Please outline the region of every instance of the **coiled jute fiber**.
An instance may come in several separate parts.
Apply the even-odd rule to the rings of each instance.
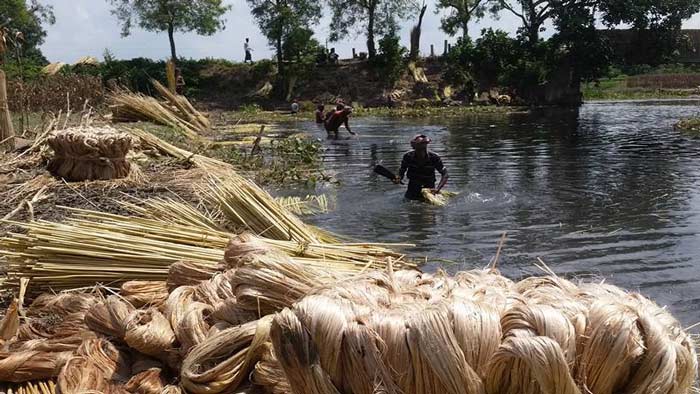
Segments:
[[[317,291],[275,316],[270,331],[274,352],[294,393],[400,393],[577,394],[581,393],[686,394],[691,388],[697,371],[697,360],[691,339],[667,312],[639,295],[626,293],[612,286],[589,284],[579,286],[558,277],[532,278],[514,284],[493,271],[473,271],[450,277],[443,274],[431,275],[414,272],[373,273]]]
[[[445,393],[510,394],[690,394],[698,365],[690,337],[670,314],[642,296],[602,283],[575,283],[552,275],[513,282],[493,270],[476,270],[450,275],[440,272],[432,275],[414,271],[368,271],[359,275],[339,272],[245,244],[238,251],[229,250],[228,257],[216,270],[199,271],[182,264],[174,272],[191,272],[187,280],[168,279],[171,287],[162,282],[134,282],[118,291],[100,288],[89,293],[71,292],[41,296],[31,305],[15,336],[0,346],[0,383],[21,383],[54,379],[59,393],[149,393],[218,394],[262,392],[276,394],[352,393],[421,394]]]
[[[130,174],[131,166],[126,156],[132,148],[134,142],[129,134],[119,132],[109,127],[83,127],[79,128],[72,128],[60,131],[48,138],[47,143],[54,152],[54,157],[49,161],[48,169],[54,175],[70,181],[101,180],[106,180],[126,178]]]

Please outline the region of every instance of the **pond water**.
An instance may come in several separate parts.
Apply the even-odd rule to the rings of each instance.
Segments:
[[[686,325],[700,322],[700,139],[672,129],[678,119],[700,113],[697,103],[640,102],[636,103],[588,103],[577,111],[557,111],[501,116],[482,116],[442,122],[433,120],[408,121],[368,118],[352,119],[352,127],[361,137],[347,140],[329,140],[314,124],[298,124],[302,129],[315,131],[325,146],[325,169],[335,172],[342,185],[319,190],[335,200],[334,211],[308,219],[323,228],[367,241],[415,243],[410,254],[429,257],[424,270],[433,271],[440,267],[450,272],[486,266],[494,255],[502,232],[509,233],[498,267],[511,278],[542,274],[534,265],[540,257],[556,272],[567,277],[590,277],[639,291],[666,306]],[[379,163],[397,172],[403,153],[410,149],[408,139],[419,132],[432,136],[431,149],[442,156],[451,176],[447,189],[461,193],[444,208],[403,201],[404,188],[372,174],[372,168]]]

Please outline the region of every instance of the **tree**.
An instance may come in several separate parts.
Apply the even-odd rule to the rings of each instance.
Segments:
[[[409,17],[414,10],[410,6],[410,0],[329,0],[329,4],[332,11],[332,17],[330,27],[330,40],[335,42],[347,36],[351,30],[364,31],[366,35],[367,48],[369,57],[373,58],[377,55],[375,37],[386,35],[392,29],[396,29],[397,21]]]
[[[550,0],[501,0],[501,7],[521,19],[522,23],[521,31],[527,38],[529,44],[534,45],[538,42],[540,33],[544,30],[543,26],[546,21],[551,18],[555,8]]]
[[[303,41],[305,36],[307,40],[311,37],[310,26],[318,24],[321,16],[321,3],[311,0],[247,0],[252,13],[264,35],[268,38],[269,42],[276,50],[279,74],[284,76],[285,42],[288,48],[299,47],[299,41]],[[287,53],[294,52],[288,49]]]
[[[612,27],[622,24],[627,24],[638,30],[646,29],[659,32],[679,31],[683,20],[687,19],[700,11],[700,0],[647,0],[643,1],[635,0],[500,0],[500,7],[509,11],[522,20],[522,32],[527,36],[530,45],[534,45],[539,39],[540,34],[546,21],[558,18],[568,18],[567,13],[578,15],[586,11],[591,17],[599,16],[600,20],[608,27]]]
[[[469,37],[469,23],[481,19],[488,13],[497,13],[501,4],[497,1],[491,0],[437,0],[436,6],[438,10],[445,10],[449,13],[441,19],[441,28],[447,33],[452,36],[456,35],[460,29],[462,32],[462,38],[465,39]]]
[[[45,60],[41,54],[39,47],[44,41],[46,33],[41,24],[45,23],[54,24],[55,20],[52,7],[42,4],[36,0],[27,1],[25,0],[4,0],[0,2],[0,29],[4,31],[7,55],[9,56],[21,54],[24,58],[43,63]],[[0,53],[0,64],[2,61],[2,56]],[[19,57],[15,60],[19,61]]]
[[[417,60],[420,54],[420,41],[422,30],[422,24],[425,13],[427,10],[427,3],[423,0],[421,4],[415,3],[419,14],[417,23],[412,29],[410,35],[410,59]]]
[[[177,55],[174,37],[174,32],[189,32],[194,31],[200,35],[209,36],[224,28],[225,21],[223,17],[226,12],[231,9],[231,5],[224,5],[222,0],[108,0],[113,7],[112,12],[122,24],[122,36],[128,36],[134,24],[146,30],[157,32],[167,31],[169,39],[172,59],[177,61]]]

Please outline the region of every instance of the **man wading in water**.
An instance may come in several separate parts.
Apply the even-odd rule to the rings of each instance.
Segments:
[[[329,136],[338,137],[339,128],[344,125],[348,132],[352,135],[358,134],[354,132],[350,129],[349,122],[349,117],[352,112],[352,109],[342,104],[338,104],[335,111],[329,112],[326,116],[325,123],[325,128]]]
[[[437,154],[428,151],[428,145],[432,140],[424,135],[418,135],[411,140],[411,145],[414,150],[405,154],[403,158],[399,174],[394,180],[394,183],[400,184],[407,172],[409,181],[407,190],[405,197],[410,200],[424,200],[421,191],[425,188],[431,189],[434,194],[438,194],[448,181],[448,175],[447,170],[444,166],[441,159]],[[440,184],[435,189],[436,178],[435,171],[441,174]]]

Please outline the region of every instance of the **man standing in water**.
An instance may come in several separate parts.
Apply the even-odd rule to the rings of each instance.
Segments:
[[[442,162],[441,158],[437,154],[428,151],[428,145],[432,142],[430,138],[424,135],[417,135],[410,141],[413,151],[406,153],[403,158],[399,174],[394,180],[395,183],[399,184],[407,173],[409,182],[405,197],[410,200],[423,200],[422,189],[426,188],[430,189],[434,194],[438,194],[448,181],[448,173]],[[441,173],[441,178],[437,188],[435,188],[436,178],[435,171]]]
[[[356,133],[351,130],[349,124],[349,116],[352,112],[352,109],[342,104],[338,104],[335,111],[329,112],[326,116],[325,122],[324,122],[326,131],[329,135],[333,134],[336,138],[338,135],[339,129],[343,124],[351,135],[356,135]]]

